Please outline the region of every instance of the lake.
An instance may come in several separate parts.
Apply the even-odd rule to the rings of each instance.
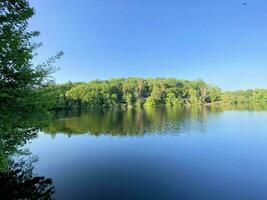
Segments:
[[[138,109],[122,111],[106,110],[74,112],[61,112],[39,133],[38,137],[27,143],[24,148],[38,158],[33,170],[35,174],[52,179],[55,189],[54,198],[63,200],[70,199],[130,199],[139,200],[143,199],[150,200],[160,199],[169,200],[200,200],[204,199],[219,200],[267,200],[267,112],[263,110],[247,109],[226,109],[207,107],[183,107],[179,108]]]

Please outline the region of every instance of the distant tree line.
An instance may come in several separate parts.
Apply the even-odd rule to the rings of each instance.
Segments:
[[[267,103],[267,90],[261,89],[238,91],[228,91],[224,92],[216,86],[205,83],[203,80],[190,81],[184,80],[179,80],[172,78],[165,79],[165,78],[148,79],[140,78],[118,78],[120,79],[102,80],[96,80],[86,83],[74,83],[54,84],[43,89],[45,93],[49,93],[51,97],[47,99],[50,104],[50,107],[54,109],[75,108],[118,107],[142,107],[165,106],[198,105],[209,104],[242,104],[247,103],[262,104]]]

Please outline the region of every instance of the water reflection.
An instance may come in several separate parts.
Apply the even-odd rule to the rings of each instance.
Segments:
[[[21,159],[17,161],[11,161],[10,164],[5,172],[0,172],[0,195],[6,199],[52,199],[52,195],[54,194],[55,190],[53,184],[52,179],[41,176],[35,176],[33,173],[33,163],[37,161],[36,158],[27,158],[25,159]]]
[[[169,131],[177,133],[183,129],[187,129],[187,132],[194,127],[189,127],[197,123],[204,124],[208,119],[209,113],[218,114],[223,111],[221,108],[203,107],[180,107],[178,108],[153,108],[113,111],[115,110],[103,110],[64,112],[58,113],[57,118],[51,122],[49,126],[44,129],[44,132],[52,134],[63,133],[70,135],[88,133],[95,135],[105,134],[116,135],[142,135],[146,133],[156,133],[154,132],[165,134]],[[205,127],[204,126],[197,126],[199,127]]]
[[[28,147],[39,155],[40,159],[38,170],[39,174],[48,174],[57,183],[55,197],[61,199],[166,199],[170,200],[179,199],[267,199],[265,176],[267,172],[267,160],[263,153],[267,151],[267,137],[266,132],[267,112],[254,112],[256,108],[238,107],[223,108],[219,107],[197,107],[190,107],[147,109],[116,111],[108,110],[101,110],[74,112],[60,112],[57,116],[44,131],[53,135],[40,133],[38,138]]]
[[[70,197],[70,189],[77,190],[82,197],[97,197],[95,199],[105,199],[114,194],[113,189],[117,191],[115,197],[121,196],[122,192],[116,189],[124,186],[124,196],[135,194],[136,189],[143,198],[148,190],[153,197],[161,197],[166,200],[165,195],[173,196],[171,191],[176,191],[176,197],[183,193],[190,194],[192,189],[190,181],[185,188],[176,188],[182,183],[194,179],[195,175],[199,176],[200,184],[195,179],[197,185],[216,186],[217,180],[206,181],[207,177],[212,177],[217,175],[218,179],[223,179],[225,175],[229,175],[227,184],[242,183],[229,178],[235,171],[230,165],[226,170],[219,167],[237,160],[237,164],[244,175],[247,171],[251,173],[249,177],[262,177],[261,171],[267,168],[259,162],[266,163],[256,156],[265,151],[264,134],[266,128],[265,117],[258,113],[254,116],[247,113],[243,115],[237,111],[264,111],[261,107],[250,106],[234,107],[196,107],[162,108],[152,108],[129,110],[122,110],[66,111],[57,113],[53,119],[46,113],[33,113],[25,115],[11,112],[0,115],[0,195],[9,197],[6,199],[52,199],[55,191],[53,180],[57,181],[57,195],[66,199],[75,199]],[[89,133],[93,135],[136,136],[142,136],[148,134],[157,134],[153,137],[132,138],[110,137],[90,137],[89,141],[82,137],[77,137],[76,141],[63,136],[51,142],[51,136],[40,133],[37,138],[40,129],[53,136],[59,133],[70,135]],[[195,138],[178,137],[174,139],[170,137],[161,137],[160,134],[168,134],[191,133],[189,132],[212,134],[219,131],[230,134],[223,134],[216,137],[207,137],[200,141]],[[31,152],[21,150],[25,143],[35,138],[34,145],[29,149],[40,157],[40,162],[30,157]],[[233,154],[238,146],[242,151],[242,156]],[[247,170],[248,165],[258,173],[256,175]],[[162,181],[170,183],[172,188],[162,185]],[[261,188],[266,185],[252,179]],[[38,170],[34,169],[34,162],[40,166]],[[222,113],[233,110],[232,115]],[[225,159],[216,162],[216,157]],[[248,133],[257,133],[250,137]],[[214,165],[205,165],[206,161]],[[57,170],[60,165],[64,170]],[[210,176],[212,169],[216,172]],[[41,176],[47,173],[49,177]],[[251,145],[255,145],[250,148],[245,147]],[[235,140],[230,137],[239,137]],[[257,142],[253,143],[252,137]],[[229,141],[234,141],[232,146]],[[202,193],[198,190],[195,194]],[[209,191],[204,195],[210,195]],[[187,152],[181,154],[176,152]],[[254,167],[253,163],[258,163]],[[193,177],[191,173],[196,173]],[[24,160],[19,159],[23,156]]]
[[[51,114],[52,113],[37,112],[27,113],[19,112],[15,112],[10,109],[4,111],[0,110],[0,196],[6,199],[51,199],[54,192],[54,187],[51,179],[40,176],[34,175],[33,172],[34,167],[33,163],[37,162],[37,158],[30,157],[31,153],[27,150],[23,149],[23,146],[30,140],[37,137],[39,130],[46,125]]]
[[[238,105],[234,106],[196,106],[172,108],[171,107],[161,108],[150,108],[126,110],[100,110],[78,111],[65,111],[57,113],[55,119],[50,122],[49,126],[43,129],[44,132],[53,135],[59,133],[63,133],[68,135],[83,134],[88,133],[94,135],[99,135],[104,134],[125,136],[150,134],[155,133],[167,134],[169,132],[176,133],[180,133],[184,131],[189,132],[196,129],[196,128],[205,130],[205,125],[210,115],[219,115],[225,111],[265,111],[264,106],[258,105]]]
[[[30,140],[36,137],[38,133],[41,128],[46,126],[51,116],[51,113],[41,112],[37,112],[27,113],[15,112],[10,110],[3,113],[0,110],[0,170],[4,170],[8,165],[8,161],[10,157],[15,154],[23,154],[23,152],[20,148]]]

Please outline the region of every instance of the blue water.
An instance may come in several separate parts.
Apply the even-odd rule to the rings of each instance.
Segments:
[[[42,130],[38,137],[26,145],[32,154],[36,155],[39,159],[34,168],[34,173],[45,177],[52,178],[56,191],[54,195],[55,199],[131,199],[138,200],[142,199],[151,200],[159,199],[170,200],[200,200],[204,199],[229,200],[267,200],[267,112],[237,111],[215,111],[203,109],[199,111],[185,110],[176,111],[140,111],[132,112],[128,111],[101,113],[95,113],[91,111],[75,114],[61,115],[53,121],[50,128]]]

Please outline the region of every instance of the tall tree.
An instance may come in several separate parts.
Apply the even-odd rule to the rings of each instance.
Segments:
[[[33,65],[33,58],[37,55],[36,50],[41,45],[33,40],[39,35],[39,31],[30,31],[28,27],[28,21],[34,14],[34,9],[29,4],[28,0],[1,0],[0,3],[0,165],[8,160],[9,156],[16,152],[19,146],[25,144],[27,140],[35,137],[44,120],[45,115],[43,113],[50,105],[47,93],[47,90],[43,90],[52,80],[51,74],[55,69],[53,65],[54,61],[62,55],[62,52],[51,58],[39,65]]]
[[[40,102],[40,98],[42,95],[36,93],[38,88],[45,86],[51,81],[51,74],[54,70],[53,64],[55,60],[61,56],[62,52],[58,53],[56,56],[49,59],[45,62],[39,65],[35,66],[32,61],[37,54],[36,50],[41,44],[33,42],[33,39],[39,35],[39,31],[28,31],[28,21],[34,14],[34,9],[29,4],[28,0],[1,0],[0,3],[0,110],[13,108],[18,109],[23,109],[27,104],[27,110],[32,110],[28,107],[37,107]],[[35,97],[35,100],[31,99]]]

